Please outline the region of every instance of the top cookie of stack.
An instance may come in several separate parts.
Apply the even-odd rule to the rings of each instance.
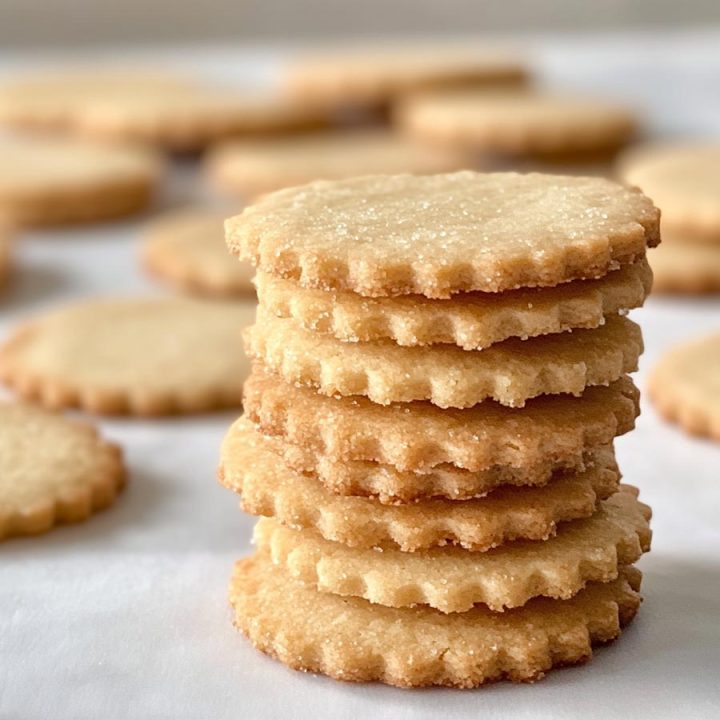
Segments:
[[[354,292],[367,298],[416,294],[441,300],[462,292],[498,292],[527,287],[547,287],[579,279],[596,278],[644,256],[646,247],[659,244],[658,212],[644,195],[599,178],[507,173],[484,174],[467,171],[450,174],[420,177],[402,175],[361,177],[339,182],[318,182],[273,193],[226,223],[230,250],[252,260],[261,272],[296,281],[304,288]]]
[[[636,577],[628,568],[648,546],[647,511],[630,491],[618,492],[619,475],[611,447],[614,437],[631,429],[638,411],[636,390],[626,374],[635,370],[643,346],[639,328],[622,315],[643,302],[652,280],[644,253],[659,242],[659,212],[643,194],[599,178],[463,172],[436,176],[375,176],[289,188],[265,197],[225,224],[229,248],[256,265],[259,306],[256,324],[246,332],[246,346],[257,364],[245,388],[245,417],[233,426],[223,446],[221,481],[241,493],[246,511],[275,518],[258,525],[259,556],[238,565],[231,592],[237,623],[258,646],[294,666],[358,680],[378,679],[400,685],[443,684],[473,686],[499,677],[536,678],[556,661],[571,662],[587,657],[590,642],[612,639],[637,608]],[[568,562],[551,560],[553,534],[578,530],[584,518],[618,517],[612,503],[620,503],[633,518],[631,537],[603,572],[565,576]],[[570,618],[561,638],[540,652],[525,623],[555,628],[556,617]],[[404,653],[383,637],[392,630],[416,639]],[[585,571],[598,561],[566,539]],[[508,571],[495,581],[489,567],[508,554]],[[579,606],[604,611],[602,622],[574,614]],[[488,622],[492,637],[457,639]],[[335,595],[355,596],[375,603],[336,604]],[[501,635],[493,615],[507,607],[519,608],[503,620]],[[587,548],[599,548],[604,541],[590,529]],[[534,559],[543,564],[543,581],[529,569]],[[610,593],[614,604],[604,605],[596,593]],[[553,599],[544,604],[531,600],[540,594]],[[494,601],[481,589],[495,585]]]

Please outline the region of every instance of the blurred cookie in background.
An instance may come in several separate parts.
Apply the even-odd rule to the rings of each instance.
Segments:
[[[655,274],[654,290],[658,292],[701,293],[720,292],[720,143],[677,143],[661,145],[650,145],[627,151],[619,160],[618,168],[621,179],[629,185],[640,187],[661,209],[661,229],[663,245],[648,255]]]
[[[663,232],[661,245],[648,253],[648,258],[654,274],[653,293],[701,294],[720,293],[720,243],[713,245],[709,243],[695,242],[685,236],[676,236],[669,232]]]
[[[206,209],[187,209],[164,215],[146,227],[141,253],[142,263],[153,275],[166,281],[183,291],[205,295],[228,296],[255,296],[252,281],[254,270],[249,262],[242,261],[228,252],[224,235],[224,220],[234,212]]]
[[[465,86],[500,87],[523,85],[528,80],[529,72],[522,60],[505,50],[435,45],[410,45],[346,48],[298,56],[287,63],[283,83],[287,93],[292,97],[321,103],[338,108],[355,109],[359,108],[382,109],[397,96],[422,89]]]
[[[649,394],[659,412],[667,419],[676,423],[691,434],[708,437],[720,441],[720,332],[697,340],[678,345],[670,349],[661,359],[650,375],[648,386]]]
[[[0,214],[8,217],[12,222],[22,226],[43,226],[98,221],[121,217],[142,211],[148,207],[163,169],[161,160],[150,151],[132,146],[112,147],[80,140],[48,137],[2,135],[0,139]]]
[[[24,129],[64,131],[96,139],[143,143],[175,152],[197,152],[216,140],[235,135],[297,131],[324,126],[332,120],[333,112],[307,102],[297,102],[264,92],[215,85],[188,77],[151,71],[93,70],[92,69],[24,76],[0,86],[0,123]]]
[[[619,171],[623,180],[628,184],[640,187],[644,193],[650,196],[662,211],[662,230],[670,231],[677,237],[684,236],[694,241],[720,245],[720,142],[712,143],[692,143],[645,146],[629,150],[619,160]]]
[[[95,300],[74,304],[27,321],[12,333],[0,350],[0,379],[21,396],[52,408],[77,407],[94,413],[151,416],[199,412],[241,406],[243,383],[251,366],[244,353],[241,332],[254,320],[255,302],[237,303],[176,298],[125,298]]]
[[[417,174],[430,174],[472,167],[473,161],[469,154],[448,149],[429,147],[386,130],[378,129],[304,135],[251,141],[230,141],[219,146],[210,153],[207,164],[208,173],[218,187],[240,197],[251,197],[285,187],[304,184],[319,179],[335,180],[359,175],[412,173]]]
[[[140,96],[157,95],[190,90],[195,85],[191,80],[158,70],[105,67],[93,69],[72,68],[62,71],[49,70],[19,76],[0,85],[0,123],[25,129],[44,130],[65,130],[72,126],[78,110],[91,101],[112,98],[116,101],[129,101]]]
[[[393,118],[398,127],[410,136],[428,143],[471,151],[501,158],[531,158],[560,163],[579,161],[583,163],[611,158],[624,145],[631,140],[637,129],[638,123],[631,109],[605,100],[544,93],[537,91],[490,91],[474,88],[424,92],[403,98],[394,107]]]
[[[328,108],[309,102],[297,102],[266,93],[214,88],[197,89],[193,88],[170,93],[146,94],[134,98],[110,97],[86,103],[78,111],[74,120],[74,129],[85,136],[104,140],[140,142],[174,152],[196,152],[217,141],[234,136],[259,136],[311,130],[326,126],[333,121],[333,114]]]

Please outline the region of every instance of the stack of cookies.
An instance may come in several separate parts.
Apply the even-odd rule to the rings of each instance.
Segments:
[[[256,365],[245,387],[245,415],[232,426],[223,444],[220,474],[223,484],[241,493],[243,510],[262,517],[255,529],[256,555],[237,564],[230,588],[236,624],[257,647],[292,667],[355,681],[377,680],[400,686],[445,685],[470,688],[497,679],[534,680],[552,667],[587,660],[593,645],[614,639],[639,608],[639,572],[632,565],[649,546],[649,511],[631,486],[621,485],[613,449],[613,438],[632,429],[638,410],[638,393],[627,373],[635,370],[642,345],[640,329],[623,314],[642,303],[652,284],[645,249],[659,243],[658,212],[644,195],[599,178],[462,172],[436,176],[372,176],[286,189],[267,196],[225,224],[230,249],[256,264],[259,305],[256,324],[246,332],[246,346]]]

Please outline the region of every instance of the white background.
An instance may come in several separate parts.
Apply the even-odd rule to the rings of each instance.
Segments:
[[[618,441],[619,460],[627,481],[642,487],[642,498],[654,507],[654,552],[642,561],[646,601],[637,620],[617,644],[599,651],[590,666],[553,672],[541,683],[525,686],[502,683],[477,691],[426,690],[404,691],[380,686],[348,685],[291,671],[257,653],[232,627],[225,591],[233,560],[248,552],[252,520],[238,513],[236,497],[216,485],[214,474],[219,444],[234,414],[157,421],[102,420],[104,433],[124,446],[132,480],[115,507],[78,526],[62,528],[39,538],[13,540],[0,544],[0,716],[2,720],[154,718],[430,718],[617,718],[712,718],[720,716],[720,445],[690,438],[659,420],[647,401],[636,431]],[[558,38],[534,45],[539,66],[549,82],[615,92],[647,112],[653,134],[720,134],[720,36],[708,33],[671,37]],[[163,291],[144,277],[136,262],[140,221],[78,230],[27,234],[19,244],[16,282],[0,300],[1,337],[20,319],[76,296]],[[654,299],[632,315],[645,329],[646,351],[637,382],[644,388],[646,371],[673,344],[720,327],[720,300]],[[259,76],[272,71],[272,53],[217,50],[167,53],[166,58],[228,76],[245,69]],[[196,193],[191,168],[178,169],[164,204],[176,204],[183,195]],[[0,70],[11,71],[23,60],[5,56]]]

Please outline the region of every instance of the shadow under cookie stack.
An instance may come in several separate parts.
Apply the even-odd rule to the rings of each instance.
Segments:
[[[638,610],[640,573],[633,565],[650,544],[649,508],[638,501],[636,489],[621,484],[613,448],[613,438],[634,428],[639,393],[626,373],[634,371],[643,346],[640,330],[624,313],[642,304],[652,284],[645,249],[659,242],[657,210],[642,193],[596,178],[462,172],[435,176],[378,176],[312,184],[267,195],[226,224],[229,249],[256,264],[259,307],[255,326],[246,331],[246,346],[256,365],[245,387],[245,414],[230,429],[222,447],[220,482],[241,494],[243,510],[257,516],[255,556],[237,562],[229,591],[236,625],[258,648],[294,668],[352,681],[379,681],[400,686],[444,685],[471,688],[497,679],[535,680],[553,667],[588,660],[592,646],[615,639]]]

